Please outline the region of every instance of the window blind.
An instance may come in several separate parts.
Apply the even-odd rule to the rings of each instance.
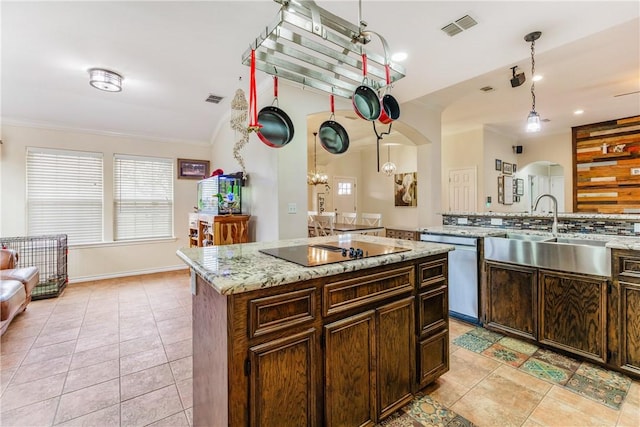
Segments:
[[[103,242],[103,157],[101,153],[83,152],[27,147],[27,234],[32,235],[67,234],[69,244],[94,243]]]
[[[114,159],[114,240],[120,240],[173,237],[173,177],[174,163],[173,159],[155,158],[115,154]]]

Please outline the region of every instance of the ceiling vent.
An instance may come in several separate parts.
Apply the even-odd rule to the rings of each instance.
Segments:
[[[547,123],[551,121],[550,119],[546,118],[542,119],[541,118],[541,122],[543,122]]]
[[[491,86],[486,86],[479,89],[482,91],[485,92],[490,92],[496,90]]]
[[[224,99],[222,98],[224,97],[211,94],[206,98],[206,100],[204,101],[211,103],[218,104]]]
[[[473,18],[468,15],[466,15],[453,22],[444,26],[441,30],[451,37],[460,33],[464,30],[466,30],[476,25],[478,23]]]

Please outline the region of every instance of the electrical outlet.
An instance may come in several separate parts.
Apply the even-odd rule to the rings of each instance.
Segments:
[[[634,223],[634,233],[640,233],[640,223]]]
[[[296,203],[289,203],[288,206],[288,214],[296,214],[297,212],[297,207]]]
[[[640,175],[640,168],[632,168],[630,169],[631,175]]]
[[[502,226],[503,224],[503,220],[500,218],[491,218],[491,225]]]
[[[468,219],[466,218],[458,218],[457,220],[457,224],[460,225],[467,225],[468,223]]]

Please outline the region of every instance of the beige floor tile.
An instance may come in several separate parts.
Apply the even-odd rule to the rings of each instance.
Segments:
[[[637,381],[632,383],[626,398],[621,407],[617,425],[620,426],[640,427],[640,382]]]
[[[133,427],[146,425],[165,418],[182,410],[180,399],[175,384],[169,386],[120,403],[121,405],[121,424],[127,426]]]
[[[0,356],[0,371],[9,370],[14,370],[18,368],[25,358],[29,350],[23,350],[23,351],[8,353]]]
[[[507,426],[508,425],[520,425],[526,420],[528,415],[544,397],[551,385],[504,365],[491,373],[474,387],[450,408],[456,412],[476,424]]]
[[[63,391],[63,393],[68,393],[104,382],[113,379],[119,378],[119,359],[113,359],[104,362],[69,371],[67,377]]]
[[[115,405],[119,402],[119,379],[114,379],[109,381],[98,384],[62,395],[57,413],[55,419],[55,423],[61,423],[86,414]]]
[[[448,407],[452,405],[468,392],[471,388],[469,387],[450,380],[446,377],[442,376],[424,390],[424,392],[437,401]]]
[[[168,309],[154,309],[153,313],[156,321],[164,321],[173,319],[177,318],[181,318],[187,316],[182,306],[178,305],[179,306],[174,308]]]
[[[119,336],[118,332],[113,332],[108,334],[102,335],[91,336],[83,339],[78,339],[76,347],[74,352],[77,353],[115,343],[119,343]]]
[[[476,326],[460,321],[456,319],[450,318],[449,328],[449,332],[450,338],[455,338],[475,328]]]
[[[168,363],[167,363],[120,377],[120,390],[121,402],[167,386],[175,383],[175,381]]]
[[[53,398],[61,394],[66,374],[66,372],[34,381],[21,384],[10,384],[6,389],[2,396],[1,409],[3,412],[29,405],[34,403]]]
[[[189,424],[189,426],[193,426],[193,408],[189,408],[185,410],[185,413],[187,417]]]
[[[56,319],[52,318],[46,323],[42,329],[41,334],[50,334],[55,333],[62,330],[68,330],[80,327],[82,324],[84,316],[78,316],[71,319],[66,320],[57,322]]]
[[[22,363],[23,365],[25,364],[45,362],[53,358],[73,353],[76,343],[74,340],[50,345],[31,349],[27,354]]]
[[[472,387],[501,365],[499,362],[490,359],[462,348],[450,355],[450,371],[443,375],[446,379],[468,387]]]
[[[193,344],[192,339],[186,339],[188,340],[179,341],[169,344],[165,344],[164,346],[167,357],[169,361],[180,359],[184,357],[191,356],[193,353]]]
[[[529,418],[534,422],[542,425],[559,426],[610,426],[616,423],[619,413],[614,410],[578,395],[561,387],[554,385],[541,402],[532,412]]]
[[[170,362],[171,369],[174,377],[176,381],[184,380],[193,376],[193,359],[192,356],[190,356]]]
[[[4,412],[0,414],[0,424],[7,427],[18,427],[23,426],[27,427],[40,426],[48,426],[52,425],[60,397],[56,397]]]
[[[33,348],[45,346],[77,339],[80,329],[79,327],[74,327],[76,328],[59,330],[56,332],[50,333],[42,332],[33,344]]]
[[[142,323],[136,326],[135,324],[130,326],[126,326],[122,325],[120,329],[119,337],[119,341],[122,342],[128,341],[133,339],[159,335],[158,334],[158,331],[155,325],[155,323],[151,324],[144,324]]]
[[[11,353],[22,352],[26,352],[30,350],[33,344],[37,340],[37,335],[28,337],[22,337],[17,333],[13,333],[8,337],[4,338],[0,344],[0,355],[4,356]],[[5,335],[9,334],[11,332],[10,328]]]
[[[157,334],[145,336],[126,341],[120,342],[120,356],[123,357],[131,354],[162,348],[162,342],[159,335]]]
[[[137,353],[120,358],[121,375],[123,376],[159,365],[163,364],[168,362],[163,348],[158,348],[143,352]]]
[[[150,427],[188,427],[189,425],[186,415],[184,411],[180,411],[180,412],[158,421],[148,425]]]
[[[61,373],[65,373],[68,371],[72,355],[68,354],[39,363],[35,363],[21,366],[17,371],[15,376],[12,382],[15,384],[25,383]]]
[[[105,427],[120,426],[120,404],[116,404],[106,408],[95,411],[60,424],[56,424],[56,427]]]
[[[192,337],[192,326],[182,326],[174,330],[162,332],[161,330],[160,334],[161,338],[164,344],[169,344],[193,338]]]
[[[0,371],[0,395],[3,393],[8,386],[14,375],[17,370],[16,368],[12,369],[4,369]],[[0,411],[1,409],[1,402],[0,404]]]
[[[193,378],[189,378],[184,380],[175,382],[181,399],[183,408],[189,408],[193,407]]]
[[[113,359],[119,359],[119,343],[114,343],[99,347],[98,347],[83,351],[73,353],[70,369],[73,370],[100,363]]]

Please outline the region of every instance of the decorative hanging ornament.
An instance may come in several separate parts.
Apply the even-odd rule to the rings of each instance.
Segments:
[[[235,142],[233,149],[233,155],[242,168],[243,175],[243,179],[246,179],[247,175],[244,160],[239,152],[249,140],[249,130],[246,125],[248,116],[248,104],[243,90],[240,87],[236,92],[231,104],[232,111],[230,123],[232,129],[235,131],[240,133],[240,139]]]

